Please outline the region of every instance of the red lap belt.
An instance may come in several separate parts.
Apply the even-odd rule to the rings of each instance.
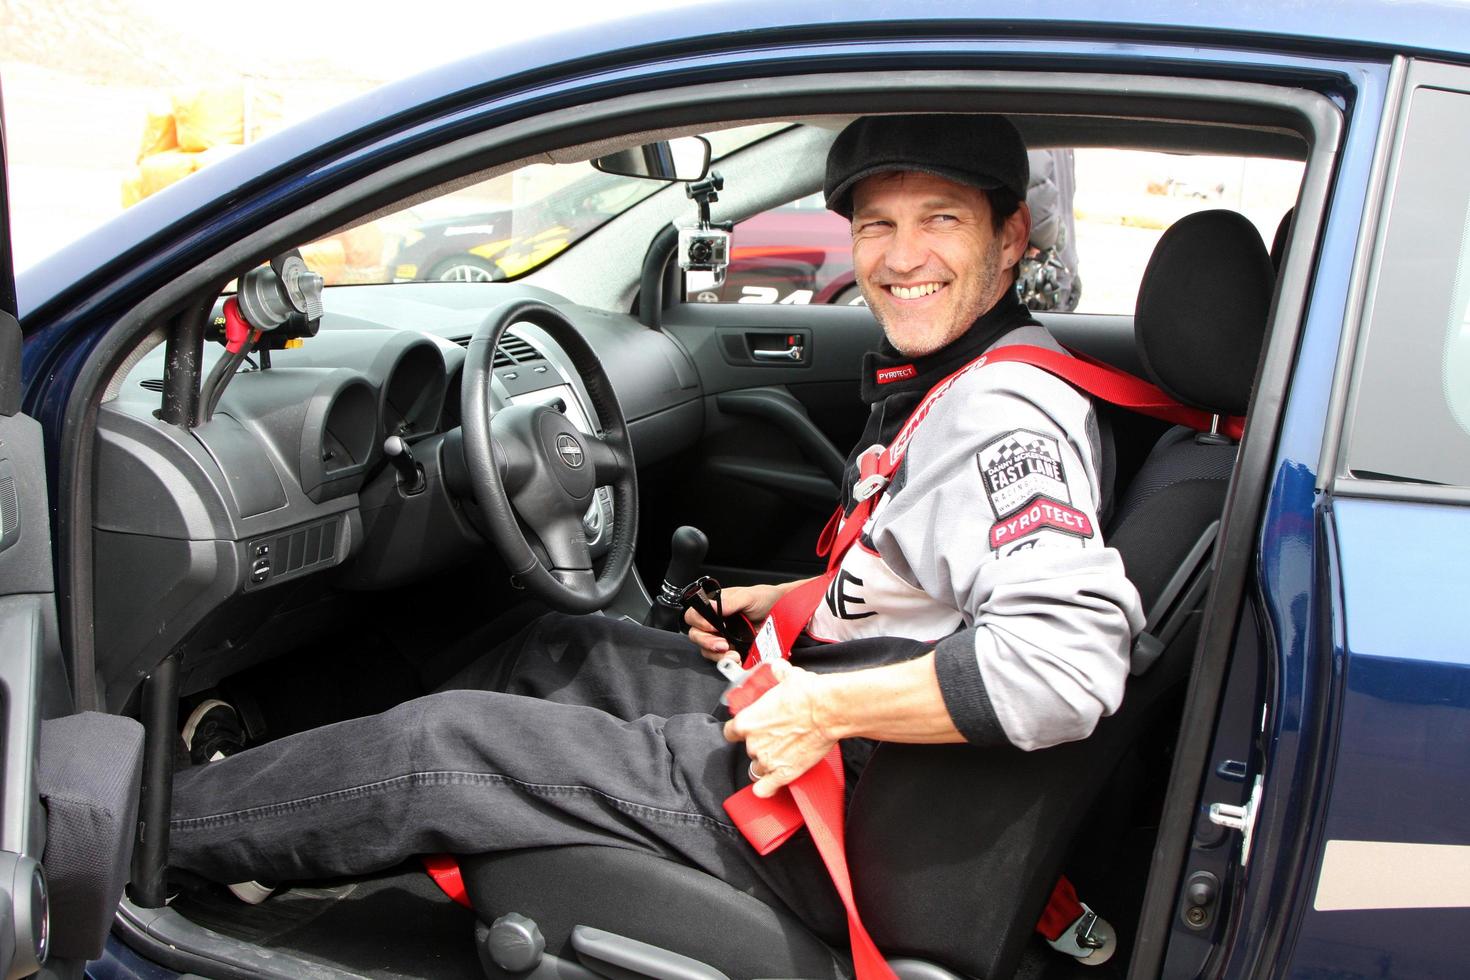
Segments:
[[[807,827],[846,910],[853,963],[858,980],[897,980],[865,928],[857,910],[845,854],[845,785],[840,750],[835,745],[821,761],[769,799],[757,798],[749,785],[726,800],[723,807],[761,855],[765,856],[785,842],[803,823]],[[733,715],[755,701],[776,683],[769,664],[763,664],[729,695],[729,706]]]
[[[915,430],[935,404],[965,373],[991,363],[1024,363],[1039,368],[1104,401],[1205,432],[1215,427],[1235,440],[1242,434],[1244,419],[1216,416],[1181,404],[1154,385],[1093,360],[1027,344],[1000,347],[967,364],[935,385],[910,415],[889,447],[876,447],[859,457],[859,478],[852,493],[857,504],[849,515],[840,506],[818,539],[818,554],[829,558],[826,573],[790,590],[772,608],[743,664],[748,671],[758,666],[727,698],[732,715],[755,701],[776,683],[767,662],[786,657],[821,602],[847,551],[860,535],[890,477],[897,470]],[[840,751],[835,745],[822,761],[769,799],[760,799],[748,785],[725,801],[724,809],[760,855],[770,854],[805,824],[815,842],[847,912],[854,967],[858,980],[891,980],[895,977],[860,920],[845,855],[845,784]],[[1036,930],[1049,941],[1055,940],[1085,913],[1069,881],[1063,876],[1053,890]]]

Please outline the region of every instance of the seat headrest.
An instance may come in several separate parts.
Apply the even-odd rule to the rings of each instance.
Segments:
[[[1224,209],[1186,215],[1165,231],[1155,247],[1141,282],[1135,309],[1135,338],[1142,363],[1154,382],[1181,402],[1215,413],[1240,416],[1245,413],[1265,331],[1274,282],[1272,262],[1256,228],[1241,214]]]

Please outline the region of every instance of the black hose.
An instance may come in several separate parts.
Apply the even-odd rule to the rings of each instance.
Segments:
[[[225,389],[245,358],[245,350],[235,352],[228,352],[216,362],[201,389],[200,399],[202,410],[202,422],[207,423],[211,418]]]

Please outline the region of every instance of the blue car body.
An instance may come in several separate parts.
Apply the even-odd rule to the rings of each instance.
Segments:
[[[1298,298],[1306,313],[1294,353],[1268,361],[1256,398],[1280,404],[1280,429],[1247,437],[1275,443],[1255,462],[1268,493],[1255,503],[1232,500],[1226,521],[1255,516],[1254,549],[1219,559],[1251,565],[1259,589],[1268,687],[1247,699],[1255,710],[1268,703],[1260,757],[1247,768],[1263,774],[1249,861],[1224,899],[1229,932],[1195,940],[1176,923],[1157,932],[1144,975],[1229,977],[1446,977],[1464,974],[1461,938],[1470,922],[1470,897],[1428,898],[1440,907],[1415,906],[1412,896],[1334,907],[1318,893],[1322,878],[1367,843],[1405,845],[1403,860],[1459,863],[1470,850],[1470,651],[1460,619],[1470,595],[1464,557],[1470,540],[1470,489],[1345,478],[1338,466],[1351,339],[1363,308],[1368,256],[1387,202],[1384,181],[1405,89],[1405,57],[1470,66],[1470,7],[1453,3],[1231,4],[1015,2],[996,9],[921,0],[827,4],[783,1],[695,7],[567,33],[487,53],[391,85],[250,147],[138,206],[18,277],[17,290],[24,335],[25,408],[46,431],[56,519],[66,521],[57,469],[71,393],[109,325],[184,268],[301,207],[432,146],[552,108],[674,85],[826,68],[978,66],[1155,74],[1179,70],[1217,78],[1306,83],[1340,107],[1345,121],[1309,272],[1311,287]],[[146,976],[135,954],[116,947],[91,970],[97,976]],[[1210,730],[1185,735],[1181,761],[1216,760]],[[1159,844],[1188,849],[1185,833]],[[1241,803],[1251,788],[1236,777]]]

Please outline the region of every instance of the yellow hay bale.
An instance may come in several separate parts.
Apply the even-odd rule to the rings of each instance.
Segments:
[[[139,165],[141,176],[141,196],[146,197],[194,172],[198,165],[198,155],[180,150],[168,150],[145,157]]]
[[[227,144],[242,144],[255,141],[265,134],[279,127],[281,116],[281,94],[251,81],[211,86],[175,94],[172,101],[178,144],[182,149],[200,151]]]
[[[302,246],[300,250],[303,258],[311,270],[320,274],[328,285],[340,283],[346,280],[347,260],[344,246],[340,238],[334,237]]]
[[[144,197],[143,186],[143,176],[140,168],[135,168],[134,172],[123,180],[121,198],[123,208],[130,207]]]
[[[151,105],[146,111],[144,127],[137,159],[140,161],[145,157],[178,147],[177,132],[174,117],[171,110],[171,103],[165,100],[160,104]]]
[[[201,169],[227,157],[232,156],[240,151],[241,147],[235,145],[224,144],[196,153],[197,164],[195,169]]]
[[[380,266],[383,260],[384,240],[383,232],[375,222],[350,229],[337,236],[343,243],[346,261],[350,267],[360,269]]]

